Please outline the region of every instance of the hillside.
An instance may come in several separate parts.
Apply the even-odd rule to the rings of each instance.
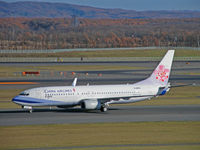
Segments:
[[[108,9],[96,8],[92,7],[75,5],[63,3],[59,3],[37,2],[17,2],[9,3],[2,1],[0,1],[0,18],[11,17],[24,17],[33,18],[37,17],[54,18],[66,18],[70,17],[74,15],[81,18],[107,18],[111,19],[128,18],[200,18],[200,11],[136,11],[132,10],[114,9]]]

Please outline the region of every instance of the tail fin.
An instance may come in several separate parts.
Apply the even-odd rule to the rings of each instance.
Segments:
[[[171,68],[173,60],[175,50],[168,50],[168,51],[160,62],[159,64],[153,72],[150,77],[143,81],[139,82],[139,84],[152,84],[157,85],[161,87],[166,87],[168,85],[169,75],[170,77]]]
[[[154,83],[159,85],[166,86],[168,83],[169,78],[171,70],[171,68],[173,60],[175,50],[168,50],[168,51],[163,58],[159,64],[148,79],[149,80],[150,80]]]

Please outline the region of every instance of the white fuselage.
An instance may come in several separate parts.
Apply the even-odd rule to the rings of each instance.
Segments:
[[[81,101],[90,99],[95,100],[101,100],[105,102],[112,103],[130,103],[142,100],[149,99],[155,96],[158,92],[158,87],[153,88],[149,86],[136,86],[133,84],[128,84],[126,85],[106,85],[84,86],[65,86],[45,87],[35,88],[24,91],[25,94],[22,94],[17,96],[12,100],[16,103],[21,105],[32,106],[46,106],[44,105],[53,106],[62,106],[66,105],[71,106],[80,105]]]

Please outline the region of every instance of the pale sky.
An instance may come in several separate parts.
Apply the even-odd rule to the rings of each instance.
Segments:
[[[117,8],[133,10],[137,10],[141,11],[146,10],[199,10],[200,12],[200,0],[2,0],[7,2],[24,1],[33,1],[52,2],[61,2],[73,4],[83,5],[96,7],[105,8]]]

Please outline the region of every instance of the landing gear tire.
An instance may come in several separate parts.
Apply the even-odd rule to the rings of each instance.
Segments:
[[[101,106],[101,110],[100,108],[101,112],[105,112],[109,109],[107,107],[103,106]]]
[[[33,109],[31,109],[30,108],[29,113],[33,113]]]
[[[22,109],[28,110],[30,114],[31,113],[33,112],[33,110],[32,106],[22,106]]]

